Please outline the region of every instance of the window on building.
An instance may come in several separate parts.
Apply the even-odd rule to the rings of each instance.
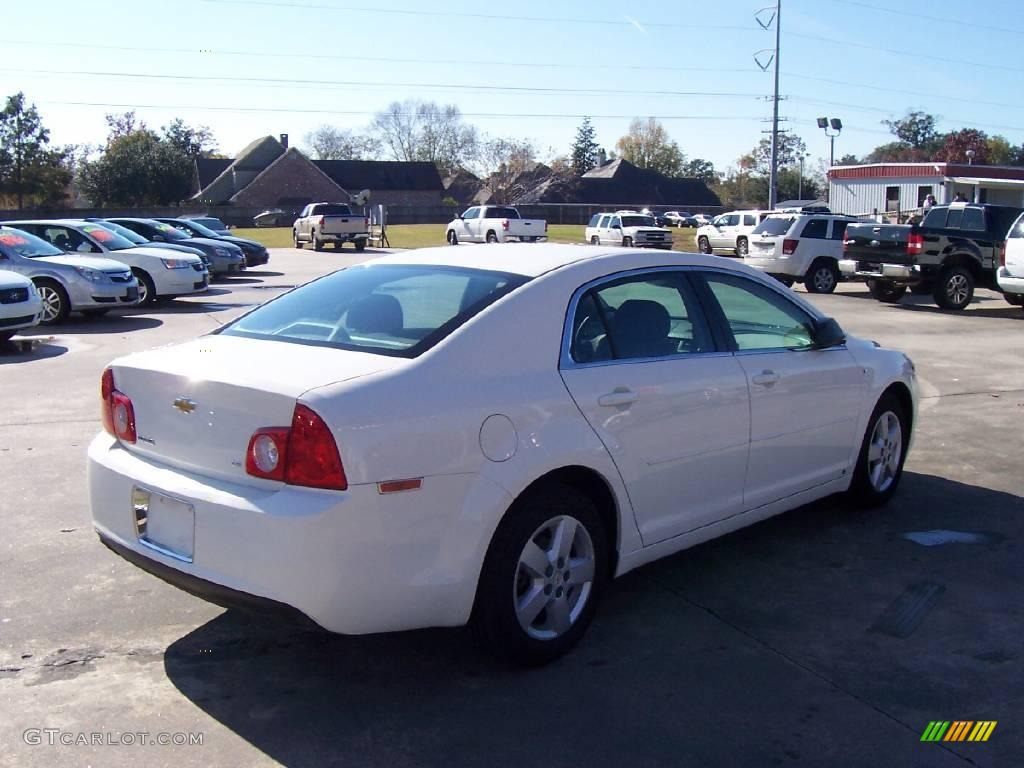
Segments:
[[[900,210],[900,190],[899,186],[886,186],[886,211],[896,211]]]
[[[926,198],[930,195],[934,194],[933,185],[918,185],[917,206],[919,208],[923,207]]]

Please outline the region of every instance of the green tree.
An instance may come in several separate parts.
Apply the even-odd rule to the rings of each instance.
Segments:
[[[896,120],[883,120],[882,124],[887,126],[892,134],[905,144],[914,149],[929,151],[936,149],[941,137],[936,128],[937,118],[933,115],[920,111],[909,111],[903,118]]]
[[[571,149],[571,166],[576,176],[581,176],[596,166],[599,161],[599,145],[596,140],[596,132],[589,117],[585,117],[577,132],[576,138]]]
[[[638,118],[631,122],[628,133],[619,139],[616,146],[622,158],[638,167],[649,169],[670,177],[680,177],[686,159],[675,141],[670,139],[664,126],[653,117],[643,121]]]
[[[708,184],[716,183],[718,179],[718,175],[711,161],[698,158],[694,158],[684,163],[681,172],[681,176],[696,178]]]
[[[848,153],[839,158],[836,162],[837,165],[842,166],[856,165],[860,164],[860,161],[856,155],[850,154]]]
[[[778,164],[779,168],[798,164],[800,157],[808,155],[805,142],[799,137],[790,133],[779,133]],[[762,175],[770,176],[771,148],[771,138],[763,138],[748,156],[741,157],[739,162],[742,167],[747,167]]]
[[[1010,144],[1006,138],[1000,135],[989,137],[987,141],[988,159],[989,163],[995,165],[1013,165],[1017,156],[1017,148]]]
[[[0,195],[11,195],[20,211],[25,205],[26,200],[35,205],[53,205],[63,200],[65,188],[71,177],[66,165],[69,151],[49,148],[50,137],[34,104],[27,106],[24,94],[20,92],[7,98],[4,108],[0,113]]]

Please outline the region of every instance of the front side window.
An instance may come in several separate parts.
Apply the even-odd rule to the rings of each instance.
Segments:
[[[806,222],[802,233],[802,237],[816,239],[825,239],[827,234],[828,220],[819,218],[812,218]]]
[[[727,215],[722,225],[727,226],[736,226],[739,224],[740,218],[739,214]]]
[[[675,356],[710,351],[712,347],[709,336],[688,283],[683,275],[677,272],[659,272],[619,279],[599,286],[587,292],[578,304],[574,319],[571,354],[574,360],[582,363]]]
[[[946,225],[946,220],[949,209],[946,207],[932,207],[925,217],[921,226],[936,229],[943,229]]]
[[[79,233],[65,227],[49,226],[42,229],[43,237],[61,251],[83,253],[95,253],[102,252],[100,248],[95,246]]]
[[[51,256],[58,256],[63,253],[51,244],[39,237],[26,231],[9,228],[0,228],[0,251],[8,252],[9,256],[17,255],[28,258]]]
[[[122,250],[133,248],[135,244],[130,240],[111,230],[98,224],[90,224],[81,225],[81,230],[110,250]]]
[[[621,223],[619,217],[615,216],[610,219],[609,226],[611,228],[621,228]]]
[[[739,351],[765,351],[809,348],[812,343],[813,318],[798,306],[770,288],[748,278],[736,275],[710,272],[702,274],[711,292],[719,305]]]
[[[523,276],[480,270],[421,265],[378,265],[350,267],[305,285],[263,305],[221,330],[223,334],[322,346],[394,356],[415,357],[430,348],[486,307],[527,281]]]
[[[479,208],[474,207],[466,210],[463,215],[463,220],[472,220],[478,218],[480,212]]]

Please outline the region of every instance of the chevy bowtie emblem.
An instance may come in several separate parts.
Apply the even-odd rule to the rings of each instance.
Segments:
[[[194,412],[197,406],[196,402],[184,397],[176,398],[172,403],[173,407],[184,413],[188,414]]]

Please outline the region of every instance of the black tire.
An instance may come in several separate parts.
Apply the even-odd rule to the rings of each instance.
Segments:
[[[82,310],[81,313],[84,317],[91,319],[99,319],[107,315],[111,311],[105,307],[100,309],[92,309]]]
[[[137,306],[151,305],[156,303],[157,297],[152,279],[147,272],[139,268],[132,268],[133,275],[137,278],[139,285],[139,292],[140,300]]]
[[[962,266],[953,266],[943,270],[934,286],[932,295],[936,304],[943,309],[956,310],[962,310],[968,306],[973,298],[975,286],[974,277],[970,270]]]
[[[453,230],[448,230],[446,234],[446,239],[448,244],[455,247],[459,243],[456,232]]]
[[[499,658],[515,664],[533,666],[547,663],[565,654],[579,642],[591,621],[609,576],[608,537],[603,520],[589,498],[573,487],[552,483],[530,491],[515,502],[499,525],[491,541],[480,576],[471,624],[475,633],[486,649]],[[546,639],[529,634],[520,623],[516,610],[516,594],[525,576],[530,587],[528,572],[520,569],[520,557],[529,541],[536,538],[546,524],[561,517],[569,517],[580,523],[589,536],[593,557],[593,576],[587,592],[579,598],[586,601],[566,631]],[[562,592],[555,590],[553,579],[558,578],[566,603],[570,602],[573,589],[587,589],[585,583],[577,587],[569,580],[562,579],[563,572],[556,561],[548,570],[549,575],[534,579],[532,586],[537,587],[543,582],[544,595],[559,595],[550,598],[538,596],[545,604],[530,627],[537,631],[536,624],[542,616],[544,622],[549,621],[548,606],[562,599]]]
[[[870,294],[877,300],[884,303],[898,303],[907,291],[906,285],[897,285],[889,281],[883,280],[869,279],[867,283]]]
[[[311,230],[311,239],[313,246],[314,251],[319,252],[323,250],[324,246],[324,242],[316,237],[315,230]]]
[[[698,251],[703,254],[712,254],[713,250],[710,245],[709,240],[706,236],[700,236],[697,241]]]
[[[595,235],[591,237],[590,241],[591,245],[597,246],[600,245],[600,241],[599,236]]]
[[[880,506],[888,501],[897,490],[903,471],[909,437],[908,418],[899,399],[892,392],[886,392],[877,403],[869,421],[864,437],[848,495],[853,502],[859,506],[869,508]],[[874,465],[879,459],[872,460],[869,455],[872,451],[876,431],[884,414],[891,414],[895,416],[899,426],[899,455],[896,459],[896,467],[889,470],[893,473],[890,484],[880,489],[877,482],[872,481]]]
[[[838,284],[840,277],[838,266],[835,261],[825,258],[819,258],[813,262],[804,279],[804,285],[807,292],[819,294],[830,294],[834,292]]]
[[[0,344],[3,344],[9,341],[15,335],[16,331],[10,330],[8,331],[0,331]]]
[[[623,237],[622,242],[622,247],[626,247],[629,248],[633,247],[634,242],[632,237]]]
[[[1024,307],[1024,294],[1016,293],[1008,293],[1004,292],[1003,295],[1005,300],[1010,304],[1014,306]]]
[[[40,323],[42,325],[51,325],[63,323],[69,315],[71,310],[69,298],[64,288],[54,280],[46,278],[41,278],[36,281],[37,289],[43,299],[45,305],[49,306],[52,311],[48,316],[48,308],[44,306],[44,316]]]
[[[494,231],[489,231],[486,236],[486,242],[489,244],[494,244],[498,243],[498,237]]]
[[[298,235],[297,230],[293,230],[293,237],[294,247],[299,250],[303,250],[303,243],[299,239]]]
[[[356,252],[364,252],[366,248],[366,239],[357,239],[353,241]]]
[[[747,237],[739,237],[736,242],[736,254],[740,257],[745,257],[749,252],[749,243]]]

